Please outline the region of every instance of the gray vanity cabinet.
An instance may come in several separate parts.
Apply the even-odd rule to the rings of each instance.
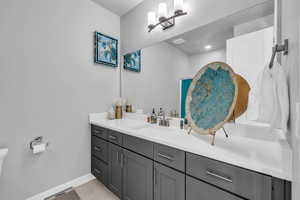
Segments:
[[[157,163],[155,163],[154,166],[154,200],[184,200],[185,198],[185,175],[182,173]]]
[[[109,153],[108,172],[108,187],[116,196],[121,197],[122,193],[122,166],[120,161],[121,159],[122,148],[118,146],[111,143],[109,145]]]
[[[100,181],[112,192],[122,200],[291,200],[291,183],[286,181],[236,166],[191,153],[168,146],[156,143],[97,126],[92,126],[91,149],[91,172]]]
[[[224,191],[208,184],[203,182],[187,176],[186,179],[186,200],[246,200],[241,198]]]
[[[123,152],[124,157],[123,160],[124,164],[123,171],[123,200],[153,200],[153,161],[137,154],[124,149]]]

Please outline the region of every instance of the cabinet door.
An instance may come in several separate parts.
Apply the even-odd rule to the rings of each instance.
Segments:
[[[108,187],[116,196],[121,197],[122,192],[122,170],[121,166],[120,161],[122,150],[122,148],[113,144],[110,143],[109,146],[109,157],[108,172],[109,170],[108,179]]]
[[[124,155],[123,180],[123,200],[153,200],[153,161],[144,157],[126,150],[123,150]]]
[[[185,178],[184,174],[162,165],[155,162],[154,167],[154,200],[184,200],[185,198]]]
[[[244,200],[240,198],[224,191],[217,188],[211,185],[207,184],[203,182],[187,176],[186,179],[186,200]]]

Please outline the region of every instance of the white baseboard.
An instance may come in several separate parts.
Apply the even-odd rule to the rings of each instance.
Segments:
[[[63,184],[50,189],[46,191],[33,196],[26,199],[27,200],[43,200],[48,197],[66,189],[70,187],[77,187],[94,179],[96,178],[90,173],[88,174],[75,179]]]

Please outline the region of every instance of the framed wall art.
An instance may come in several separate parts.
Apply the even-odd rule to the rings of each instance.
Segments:
[[[124,55],[124,69],[132,71],[139,72],[141,71],[141,50],[140,50]]]
[[[118,65],[118,40],[111,37],[103,34],[99,32],[95,32],[95,51],[94,62],[100,64],[108,65],[113,67],[117,67]]]

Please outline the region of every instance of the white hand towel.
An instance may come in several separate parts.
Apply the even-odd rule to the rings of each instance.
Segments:
[[[274,81],[270,72],[269,68],[267,66],[260,72],[255,85],[251,88],[250,92],[249,97],[248,107],[246,116],[247,120],[268,124],[270,125],[273,114],[273,112],[276,106],[275,105],[275,96],[274,92],[275,90],[274,85]]]
[[[289,117],[289,106],[288,85],[286,75],[282,67],[278,62],[274,62],[272,69],[269,69],[269,66],[266,66],[259,76],[257,80],[257,85],[251,90],[249,98],[249,103],[247,113],[247,119],[258,122],[265,123],[269,124],[272,128],[280,129],[287,133],[287,125]]]
[[[272,75],[273,79],[275,83],[275,92],[274,92],[276,96],[276,114],[273,115],[271,122],[271,127],[273,128],[277,128],[281,129],[285,132],[287,132],[287,127],[289,116],[289,103],[288,84],[286,74],[283,68],[278,62],[274,62],[274,64],[270,72]]]
[[[262,74],[260,85],[258,87],[258,93],[259,109],[259,113],[257,121],[270,124],[272,120],[273,116],[276,111],[277,106],[276,105],[277,103],[275,91],[276,91],[275,86],[275,82],[268,66],[266,66],[263,71]]]

